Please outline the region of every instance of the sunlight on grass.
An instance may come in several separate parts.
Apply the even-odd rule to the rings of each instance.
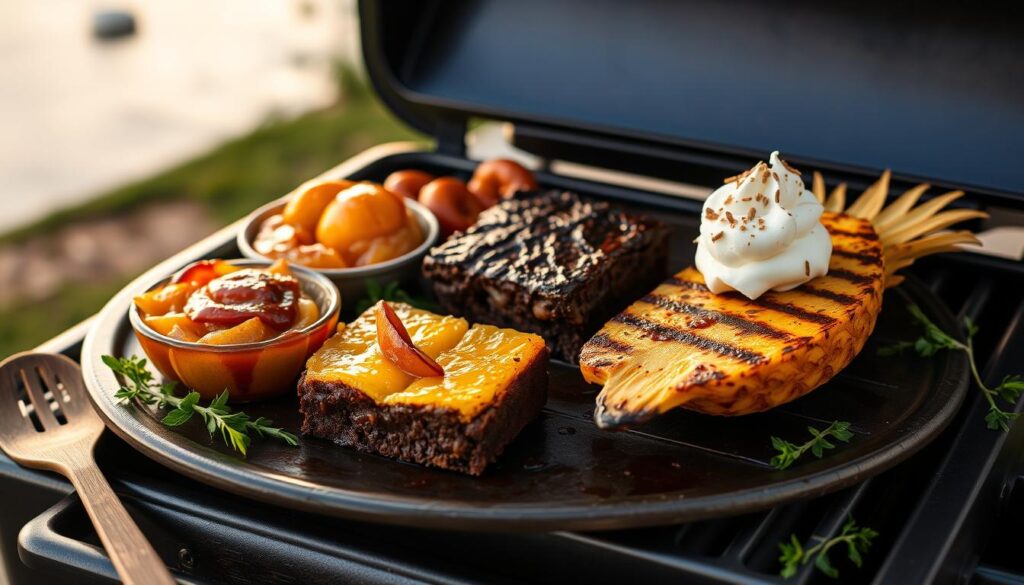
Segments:
[[[338,68],[343,98],[337,105],[293,119],[271,121],[246,136],[229,142],[208,153],[150,178],[102,194],[85,204],[55,214],[0,237],[0,244],[42,237],[71,222],[104,216],[125,214],[154,201],[183,199],[198,202],[207,208],[217,224],[223,225],[241,217],[256,207],[285,193],[304,181],[375,144],[399,140],[424,140],[423,136],[415,133],[392,116],[377,100],[362,77],[345,68]],[[125,275],[114,281],[65,286],[49,298],[14,302],[0,309],[0,357],[32,347],[94,313],[134,275]]]

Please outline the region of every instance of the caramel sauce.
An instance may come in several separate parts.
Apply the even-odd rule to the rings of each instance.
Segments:
[[[296,322],[298,298],[301,294],[298,280],[293,277],[254,269],[244,269],[213,279],[205,286],[192,293],[185,307],[185,312],[192,321],[223,327],[233,327],[255,317],[260,319],[264,324],[277,330],[287,329]]]

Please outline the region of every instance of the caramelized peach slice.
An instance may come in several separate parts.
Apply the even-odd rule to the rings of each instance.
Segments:
[[[144,319],[145,323],[153,330],[163,335],[171,336],[172,330],[176,327],[188,334],[196,339],[207,333],[206,328],[189,319],[184,313],[173,312],[168,314],[148,316]]]
[[[263,341],[277,335],[277,332],[265,325],[261,319],[256,316],[230,328],[211,332],[198,339],[199,343],[214,345],[236,345]]]
[[[182,311],[189,296],[196,287],[192,283],[182,282],[183,283],[170,284],[135,297],[134,301],[136,305],[146,316],[161,315]]]
[[[414,345],[404,325],[391,307],[385,301],[380,301],[376,308],[377,341],[384,356],[405,373],[417,377],[444,376],[444,370],[437,362]]]
[[[185,268],[174,276],[171,282],[175,284],[182,283],[190,283],[197,288],[206,284],[212,280],[221,276],[240,270],[240,268],[229,263],[223,260],[218,259],[216,260],[203,260],[195,262]]]
[[[297,320],[291,329],[300,330],[314,323],[320,316],[320,311],[315,301],[304,297],[299,299],[297,313]]]
[[[195,342],[199,340],[199,336],[190,330],[187,330],[176,324],[165,334],[170,338],[182,341],[191,342]]]
[[[324,211],[340,192],[355,184],[350,181],[341,180],[313,184],[309,186],[303,185],[298,191],[288,202],[283,211],[282,216],[286,223],[301,228],[309,233],[313,233]]]

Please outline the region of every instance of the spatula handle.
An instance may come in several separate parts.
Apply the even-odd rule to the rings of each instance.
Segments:
[[[175,581],[162,561],[122,504],[93,461],[68,465],[67,474],[76,489],[111,560],[120,577],[128,585],[175,585]]]

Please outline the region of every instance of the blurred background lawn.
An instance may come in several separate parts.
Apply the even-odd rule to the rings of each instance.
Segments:
[[[121,287],[146,268],[189,243],[168,237],[170,246],[148,246],[156,230],[196,231],[186,238],[191,241],[242,216],[258,206],[293,189],[297,185],[372,145],[395,140],[424,139],[391,116],[374,96],[362,74],[346,64],[334,66],[339,98],[335,104],[288,119],[270,120],[243,137],[231,140],[207,153],[150,177],[87,199],[84,203],[60,210],[0,236],[0,251],[19,256],[43,252],[49,267],[59,274],[57,283],[49,282],[42,294],[30,289],[11,296],[10,290],[0,302],[0,357],[31,348],[97,311]],[[134,260],[127,266],[94,258],[91,266],[76,266],[76,251],[83,247],[96,246],[100,255],[132,254]],[[115,241],[97,242],[104,237]]]

